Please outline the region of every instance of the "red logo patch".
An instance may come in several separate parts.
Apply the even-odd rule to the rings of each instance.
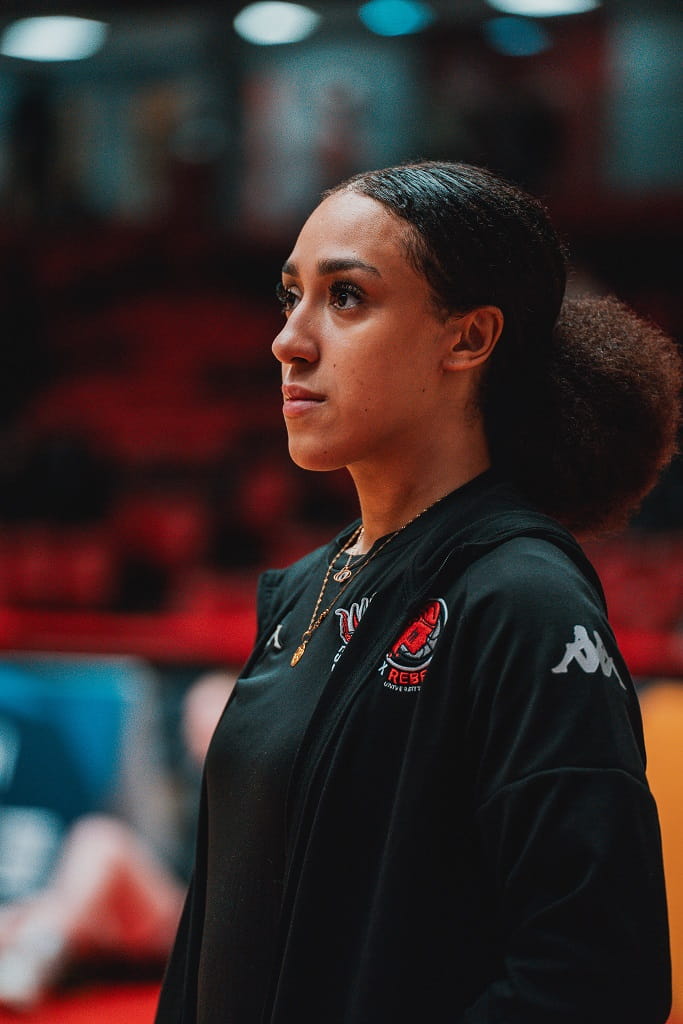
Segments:
[[[433,599],[424,606],[417,617],[405,628],[386,654],[386,661],[392,667],[388,673],[387,680],[397,686],[419,686],[422,682],[447,618],[447,607],[443,599]]]
[[[339,620],[339,624],[340,636],[345,645],[349,643],[358,625],[370,602],[370,598],[364,596],[360,602],[354,602],[348,610],[343,608],[337,609],[335,613]]]

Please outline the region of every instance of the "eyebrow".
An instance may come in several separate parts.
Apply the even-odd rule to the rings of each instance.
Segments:
[[[380,271],[374,266],[364,261],[359,259],[339,257],[335,258],[322,259],[318,261],[317,268],[319,275],[323,276],[355,269],[362,270],[376,276],[381,277]],[[296,264],[290,261],[285,261],[282,268],[282,273],[287,276],[298,277],[298,268]]]

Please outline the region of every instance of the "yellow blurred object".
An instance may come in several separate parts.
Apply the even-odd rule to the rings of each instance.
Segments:
[[[673,1002],[670,1024],[683,1024],[683,680],[661,680],[644,689],[640,696],[648,760],[647,775],[658,806],[661,825],[670,927],[673,976]]]

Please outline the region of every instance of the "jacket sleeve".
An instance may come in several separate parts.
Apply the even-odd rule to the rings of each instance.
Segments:
[[[636,695],[596,593],[567,557],[543,544],[518,541],[471,574],[466,626],[472,685],[468,743],[475,782],[475,817],[481,861],[494,908],[492,944],[496,952],[489,983],[458,1024],[606,1024],[664,1024],[670,1008],[670,966],[660,838],[656,809],[645,778],[641,725]]]

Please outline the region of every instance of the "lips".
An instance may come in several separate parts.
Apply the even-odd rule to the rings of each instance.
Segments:
[[[290,384],[286,384],[282,386],[283,400],[283,412],[285,416],[290,418],[304,414],[319,406],[325,401],[325,396],[300,385]]]
[[[282,390],[285,400],[304,401],[324,401],[324,396],[299,385],[291,384],[283,384]]]

